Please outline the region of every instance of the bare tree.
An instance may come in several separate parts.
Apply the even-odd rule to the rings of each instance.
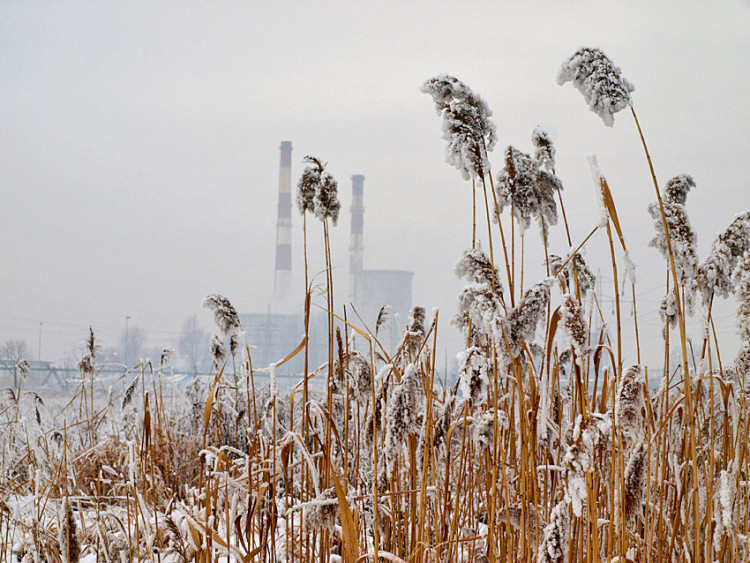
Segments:
[[[0,348],[0,359],[4,360],[4,368],[11,372],[14,380],[13,386],[17,389],[18,371],[17,366],[20,361],[30,358],[30,351],[26,341],[19,339],[6,341]]]
[[[186,363],[190,371],[197,373],[204,369],[206,364],[210,338],[207,332],[200,327],[197,314],[193,314],[184,321],[178,347],[179,352]]]
[[[122,356],[123,362],[128,368],[132,368],[139,363],[143,354],[144,345],[147,339],[145,331],[137,326],[130,326],[127,331],[122,333],[120,339],[120,347],[123,352]]]
[[[7,340],[0,348],[0,357],[5,360],[9,360],[15,363],[23,359],[28,359],[30,356],[30,351],[26,341],[18,339],[16,340]]]

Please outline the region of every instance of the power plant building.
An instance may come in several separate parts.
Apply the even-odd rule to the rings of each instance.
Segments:
[[[352,188],[349,269],[349,299],[367,327],[373,332],[381,307],[388,306],[391,319],[387,326],[379,328],[378,338],[388,353],[393,353],[401,338],[399,325],[394,318],[397,313],[405,324],[412,304],[412,272],[396,270],[364,270],[364,176],[358,174],[351,176]],[[304,310],[291,314],[273,312],[269,309],[266,313],[240,314],[240,320],[252,349],[253,368],[258,369],[280,361],[298,346],[304,336]],[[278,302],[288,295],[292,269],[292,196],[291,163],[292,143],[284,140],[281,145],[275,269],[274,276],[274,301]],[[326,313],[314,310],[310,320],[310,330],[308,372],[313,371],[328,360],[328,335]],[[293,360],[279,367],[279,375],[301,375],[304,370],[303,354],[299,353]],[[360,322],[352,312],[348,320],[357,326]]]

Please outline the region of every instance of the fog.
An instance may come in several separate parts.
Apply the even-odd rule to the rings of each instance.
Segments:
[[[574,241],[580,242],[599,219],[586,156],[595,152],[610,185],[637,271],[642,330],[649,335],[657,360],[661,327],[656,308],[663,294],[665,270],[659,253],[646,245],[654,232],[646,207],[655,196],[635,125],[627,111],[616,115],[614,128],[606,128],[571,85],[557,86],[554,75],[562,61],[583,44],[603,48],[636,87],[633,98],[661,183],[679,173],[690,173],[698,183],[687,202],[702,257],[716,234],[738,213],[750,208],[747,181],[750,81],[750,4],[730,0],[608,3],[581,2],[572,7],[553,2],[391,2],[372,4],[328,2],[166,3],[1,3],[0,8],[0,186],[3,212],[0,227],[0,340],[25,339],[36,360],[41,333],[41,359],[59,362],[76,354],[91,325],[103,344],[116,347],[127,324],[143,331],[151,348],[175,347],[185,318],[197,313],[205,330],[215,330],[200,301],[208,292],[225,294],[240,312],[266,311],[272,293],[280,140],[293,141],[293,182],[302,174],[304,154],[319,156],[338,180],[343,214],[332,235],[338,305],[345,303],[348,266],[350,175],[365,174],[364,267],[414,271],[414,302],[438,310],[445,322],[454,314],[460,285],[452,265],[471,242],[471,187],[444,159],[444,142],[431,99],[418,91],[423,81],[439,73],[454,74],[483,96],[493,110],[500,143],[491,157],[494,172],[502,168],[502,151],[508,143],[529,152],[531,131],[538,124],[548,130],[558,148],[557,164]],[[294,295],[303,302],[301,219],[295,212],[293,225]],[[539,238],[534,226],[527,235],[528,285],[542,274]],[[611,279],[605,235],[600,232],[588,247],[587,260]],[[715,319],[730,358],[736,346],[733,315],[718,308]],[[321,224],[310,222],[311,271],[324,269]],[[461,337],[443,321],[438,337],[441,353],[456,354]],[[551,231],[551,249],[561,255],[568,250],[562,226]]]

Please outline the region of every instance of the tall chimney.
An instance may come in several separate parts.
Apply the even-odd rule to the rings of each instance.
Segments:
[[[362,175],[355,175],[351,176],[352,184],[351,226],[350,245],[350,298],[355,301],[355,281],[358,274],[362,272],[363,268],[363,224],[364,216],[363,193],[363,185],[365,177]]]
[[[280,148],[280,168],[276,247],[274,293],[274,298],[284,298],[288,293],[290,284],[291,272],[291,210],[292,206],[291,189],[291,161],[292,145],[291,141],[282,141]]]

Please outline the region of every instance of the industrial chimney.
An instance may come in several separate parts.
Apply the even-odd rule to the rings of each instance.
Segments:
[[[363,220],[364,216],[363,193],[363,185],[365,177],[362,175],[354,175],[351,177],[352,183],[351,228],[350,243],[350,296],[351,300],[355,300],[355,287],[357,275],[361,273],[363,269]]]
[[[292,145],[291,141],[282,141],[280,148],[280,168],[276,247],[274,293],[275,298],[284,298],[288,293],[291,275],[291,210],[292,206],[291,189],[291,161]]]

